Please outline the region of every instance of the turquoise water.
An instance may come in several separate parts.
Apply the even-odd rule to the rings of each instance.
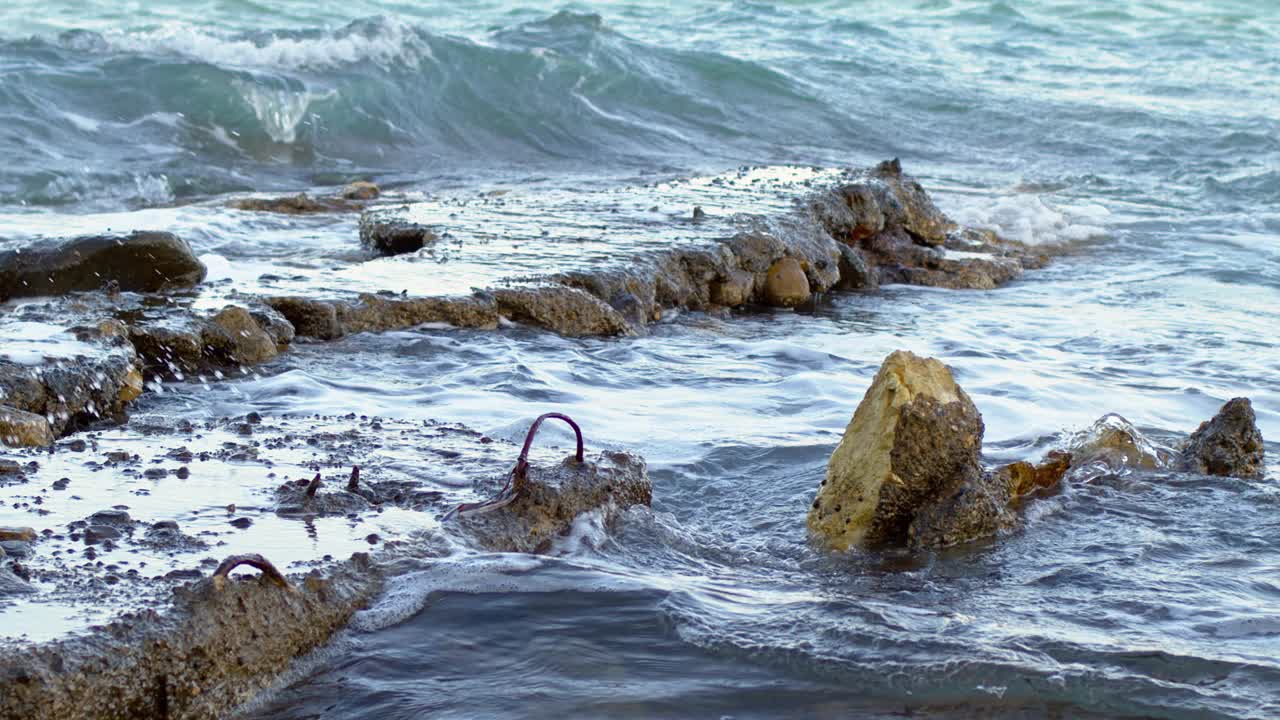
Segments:
[[[570,340],[524,329],[485,333],[427,328],[295,349],[254,376],[208,385],[175,382],[139,401],[139,411],[203,417],[245,412],[365,413],[462,421],[494,436],[515,438],[530,417],[555,408],[579,418],[594,444],[630,448],[648,457],[655,482],[654,513],[633,516],[613,536],[583,526],[555,558],[467,556],[422,561],[327,651],[301,665],[290,683],[249,713],[259,718],[561,717],[1280,717],[1280,346],[1280,2],[1161,2],[681,3],[600,2],[539,8],[508,3],[312,2],[82,3],[17,1],[0,10],[0,237],[14,241],[113,224],[178,222],[172,206],[241,191],[300,191],[363,178],[411,191],[470,194],[495,188],[558,191],[720,172],[745,164],[863,165],[898,156],[955,218],[1068,251],[1051,266],[996,292],[954,293],[891,286],[879,295],[832,295],[814,312],[678,318],[640,339]],[[1120,412],[1159,438],[1187,432],[1233,395],[1253,397],[1269,453],[1268,477],[1258,484],[1164,474],[1079,484],[1028,509],[1025,528],[992,544],[923,557],[827,557],[805,543],[802,518],[833,446],[881,359],[900,346],[943,358],[985,414],[989,459],[1036,457],[1106,412]],[[294,237],[310,258],[350,264],[353,222],[275,219],[226,212],[182,233],[222,267],[261,261]],[[604,222],[604,208],[579,208],[582,223]]]

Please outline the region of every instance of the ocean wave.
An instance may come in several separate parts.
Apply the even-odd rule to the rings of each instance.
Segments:
[[[707,51],[671,48],[639,41],[611,29],[599,15],[564,13],[495,30],[479,38],[463,38],[384,18],[363,19],[340,28],[227,33],[180,22],[138,31],[70,31],[55,38],[0,42],[0,61],[13,68],[16,81],[0,90],[0,113],[12,107],[15,132],[0,141],[11,162],[0,170],[0,191],[19,202],[61,206],[86,202],[86,193],[58,190],[59,183],[77,184],[86,167],[130,167],[118,190],[97,194],[100,210],[115,196],[136,205],[234,191],[287,189],[387,174],[455,173],[551,163],[673,165],[717,156],[735,164],[745,157],[766,160],[778,145],[798,141],[813,147],[836,147],[858,136],[848,121],[799,80],[761,63]],[[137,192],[133,177],[167,177],[171,192]]]

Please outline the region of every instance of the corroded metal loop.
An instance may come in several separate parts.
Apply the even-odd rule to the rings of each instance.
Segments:
[[[576,422],[566,415],[559,413],[546,413],[535,419],[528,432],[514,471],[513,475],[518,485],[523,483],[527,476],[528,466],[528,456],[532,443],[541,424],[548,419],[556,419],[563,420],[574,430],[576,437],[576,460],[580,463],[584,461],[584,449],[583,436],[580,428]]]
[[[454,517],[491,512],[511,504],[518,498],[526,482],[529,467],[528,458],[532,443],[541,424],[548,419],[564,420],[574,431],[576,436],[576,460],[580,463],[585,461],[583,434],[578,424],[566,415],[559,413],[546,413],[535,419],[528,432],[516,465],[510,473],[507,482],[498,494],[488,500],[482,502],[461,504],[444,515],[443,520],[447,521]]]
[[[215,581],[224,580],[230,571],[242,565],[247,565],[257,569],[267,578],[281,587],[289,588],[290,584],[280,571],[269,561],[259,554],[230,555],[217,567],[213,574]]]
[[[321,475],[318,471],[312,480],[311,480],[306,489],[306,497],[310,499],[314,497],[321,484]]]
[[[353,465],[352,471],[347,484],[346,489],[349,492],[356,492],[359,486],[360,470],[358,465]]]

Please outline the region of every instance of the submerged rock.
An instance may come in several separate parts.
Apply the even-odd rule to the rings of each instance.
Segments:
[[[355,181],[344,186],[340,193],[341,198],[352,200],[372,200],[380,197],[381,193],[379,186],[372,182],[364,181]]]
[[[486,514],[460,518],[459,522],[482,545],[491,550],[535,553],[546,552],[556,538],[567,535],[576,518],[590,512],[601,512],[606,524],[612,522],[620,512],[634,505],[651,505],[652,487],[644,460],[631,454],[619,452],[604,452],[580,462],[572,454],[559,464],[548,468],[532,466],[515,500],[506,506]]]
[[[1247,398],[1235,398],[1225,403],[1213,418],[1201,424],[1191,436],[1177,459],[1182,469],[1207,475],[1232,476],[1248,479],[1260,478],[1264,470],[1264,444],[1251,403]]]
[[[135,232],[128,235],[107,235],[80,237],[51,244],[42,244],[0,253],[0,299],[65,294],[70,292],[98,290],[107,287],[123,291],[154,292],[195,286],[205,278],[206,270],[187,243],[170,232]]]
[[[1069,443],[1073,466],[1098,465],[1112,471],[1128,467],[1149,470],[1161,469],[1168,466],[1173,456],[1170,450],[1147,437],[1125,418],[1113,413],[1102,417],[1089,428],[1075,436]]]
[[[834,549],[885,544],[949,544],[988,535],[1004,523],[1009,491],[985,476],[979,462],[984,423],[976,408],[943,363],[899,350],[886,358],[829,461],[828,471],[807,518],[810,530]]]

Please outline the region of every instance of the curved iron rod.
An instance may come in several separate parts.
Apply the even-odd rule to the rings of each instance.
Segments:
[[[544,414],[535,419],[530,428],[515,466],[508,476],[507,482],[497,495],[488,500],[475,503],[463,503],[446,513],[442,520],[447,521],[453,517],[461,514],[490,512],[506,506],[518,498],[526,481],[529,467],[528,456],[534,439],[541,424],[548,419],[558,419],[564,421],[574,430],[576,438],[576,461],[580,463],[585,462],[583,434],[578,424],[565,414],[552,412]]]
[[[229,572],[239,566],[246,565],[253,567],[262,572],[263,576],[280,586],[286,588],[290,587],[289,582],[272,563],[259,554],[230,555],[217,567],[213,574],[215,581],[220,579],[225,580]]]
[[[321,484],[321,475],[318,471],[312,480],[311,480],[306,489],[305,493],[307,498],[310,499],[314,497]]]

